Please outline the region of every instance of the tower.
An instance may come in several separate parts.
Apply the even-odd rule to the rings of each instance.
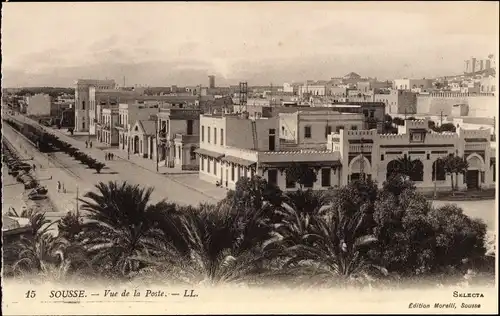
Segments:
[[[209,77],[208,75],[209,81],[209,89],[214,89],[215,87],[215,77],[214,75],[210,75]]]

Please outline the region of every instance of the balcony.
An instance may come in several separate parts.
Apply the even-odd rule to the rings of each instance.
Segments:
[[[198,143],[199,141],[199,135],[190,135],[180,134],[176,134],[175,136],[175,140],[185,144],[186,143]]]
[[[116,129],[122,130],[126,130],[128,128],[123,124],[116,123],[114,126]]]

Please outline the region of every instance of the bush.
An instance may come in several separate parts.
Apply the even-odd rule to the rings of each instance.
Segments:
[[[96,162],[90,167],[94,169],[95,169],[97,173],[101,173],[100,172],[105,166],[105,164],[100,162]]]
[[[411,275],[427,273],[438,273],[450,268],[461,268],[464,260],[480,257],[485,255],[484,238],[486,231],[485,224],[477,220],[469,218],[457,206],[451,205],[434,209],[424,196],[416,192],[414,187],[396,179],[385,184],[376,201],[373,217],[375,224],[374,232],[379,241],[378,247],[371,251],[371,256],[377,260],[390,271],[405,275]]]

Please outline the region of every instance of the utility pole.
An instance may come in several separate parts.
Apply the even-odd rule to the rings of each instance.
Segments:
[[[436,200],[437,196],[437,173],[438,165],[438,161],[440,161],[440,158],[438,158],[434,164],[434,200]]]
[[[127,133],[127,159],[130,160],[130,133]],[[128,130],[128,127],[127,128]]]
[[[76,215],[79,216],[79,206],[78,202],[79,198],[79,189],[77,184],[76,186]]]
[[[364,140],[362,137],[360,140],[360,150],[361,154],[360,171],[361,179],[364,180],[365,180],[364,167],[364,149],[363,144]]]
[[[156,144],[156,171],[159,172],[159,136],[158,129],[159,115],[156,116],[155,127],[156,135],[155,140]],[[160,104],[158,104],[158,115],[160,112]]]

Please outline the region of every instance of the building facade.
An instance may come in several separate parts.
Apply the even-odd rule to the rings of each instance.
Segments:
[[[429,90],[433,89],[433,80],[431,79],[410,79],[404,78],[406,79],[398,79],[394,80],[394,83],[393,88],[399,90],[418,90],[418,92],[422,92],[425,90]]]
[[[333,131],[328,135],[324,148],[305,149],[299,145],[295,147],[284,146],[276,139],[279,120],[272,118],[251,120],[242,115],[202,115],[200,121],[202,132],[200,136],[200,148],[196,151],[200,158],[200,179],[234,190],[237,181],[242,177],[261,176],[269,182],[277,185],[284,191],[295,190],[299,187],[285,172],[292,163],[304,164],[316,171],[317,179],[314,183],[304,184],[305,188],[324,190],[337,186],[345,185],[364,176],[376,181],[380,187],[397,169],[397,164],[403,159],[409,159],[413,165],[410,178],[421,191],[450,190],[452,176],[445,174],[441,159],[449,155],[457,155],[466,159],[469,165],[466,175],[459,174],[456,181],[460,190],[491,188],[495,186],[496,179],[495,172],[495,150],[490,141],[489,130],[466,130],[459,128],[456,133],[436,133],[429,130],[427,120],[406,121],[397,134],[380,134],[375,130],[355,130],[341,129],[337,132]]]
[[[159,159],[165,166],[184,170],[189,169],[197,169],[198,164],[198,160],[194,153],[198,146],[200,131],[200,111],[196,109],[185,109],[172,108],[168,109],[162,109],[157,115],[158,132],[159,140]]]
[[[88,132],[92,135],[95,135],[96,131],[96,120],[99,116],[96,105],[95,94],[96,90],[109,89],[113,89],[117,86],[114,80],[102,80],[80,79],[75,82],[75,132]]]
[[[119,123],[118,108],[116,107],[112,107],[103,109],[99,118],[96,125],[96,129],[97,141],[105,144],[109,146],[117,146],[119,143],[119,138],[118,131],[115,126]]]

